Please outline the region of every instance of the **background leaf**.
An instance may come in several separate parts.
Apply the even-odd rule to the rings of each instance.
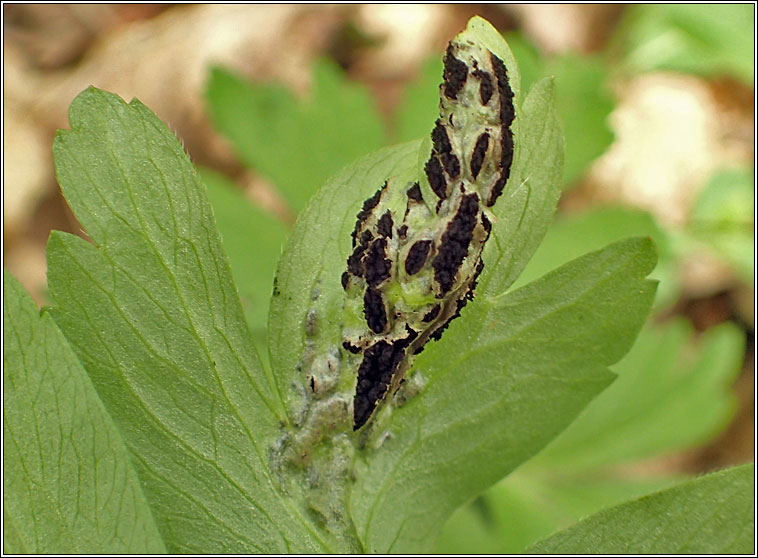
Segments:
[[[753,169],[737,168],[726,168],[717,171],[699,195],[692,209],[686,232],[684,242],[691,239],[694,245],[690,249],[697,250],[703,245],[707,246],[713,254],[732,267],[741,280],[748,284],[754,283],[754,216],[753,211],[755,194]]]
[[[70,111],[71,131],[58,132],[54,147],[57,174],[63,193],[95,244],[55,232],[48,243],[48,282],[57,307],[51,312],[84,365],[134,457],[140,479],[169,552],[289,552],[323,550],[332,547],[301,514],[294,501],[281,495],[269,466],[269,447],[279,435],[284,411],[270,378],[266,376],[256,355],[203,187],[175,136],[137,100],[128,105],[114,95],[91,88],[76,97]]]
[[[166,551],[126,449],[117,430],[103,407],[85,372],[68,343],[48,314],[40,316],[35,304],[14,277],[4,272],[3,456],[4,469],[3,486],[3,552],[17,554],[102,553],[158,553]]]
[[[411,141],[428,135],[439,115],[439,89],[443,73],[443,64],[440,56],[434,56],[425,61],[419,69],[418,75],[407,86],[394,116],[394,131],[393,138],[398,142]]]
[[[627,475],[621,478],[605,473],[560,476],[558,467],[542,477],[533,467],[526,472],[530,460],[468,505],[457,510],[445,525],[435,545],[435,554],[523,554],[527,547],[559,529],[572,525],[579,519],[611,505],[642,496],[656,490],[669,486],[676,479],[671,477],[637,478]]]
[[[615,138],[608,125],[608,119],[614,107],[614,101],[607,87],[609,80],[609,71],[603,59],[599,57],[565,54],[547,59],[541,71],[541,75],[551,75],[555,78],[557,110],[560,115],[566,142],[565,165],[563,178],[566,188],[574,184],[582,175],[594,160],[604,153]]]
[[[589,251],[596,250],[609,243],[631,236],[649,236],[654,240],[658,254],[658,263],[651,277],[660,281],[655,300],[660,307],[673,303],[679,293],[673,249],[667,231],[660,227],[654,217],[646,211],[618,206],[597,206],[580,212],[569,214],[559,212],[551,224],[544,238],[526,267],[514,284],[514,288],[525,284],[545,274],[556,266],[567,262]]]
[[[630,6],[624,19],[619,26],[617,41],[625,53],[624,64],[635,73],[656,70],[671,70],[708,75],[718,75],[727,71],[750,86],[754,81],[754,38],[755,6],[750,4],[667,4]]]
[[[754,464],[748,464],[704,476],[669,489],[603,511],[584,520],[575,526],[543,541],[531,548],[530,552],[538,554],[749,554],[754,551]]]
[[[288,234],[288,228],[271,214],[251,204],[226,176],[205,168],[199,171],[208,193],[209,200],[213,207],[216,220],[231,267],[234,282],[238,289],[246,317],[258,346],[264,346],[266,326],[274,276],[277,263]]]
[[[677,321],[661,327],[651,327],[643,330],[636,345],[627,357],[618,364],[619,379],[583,412],[577,420],[541,454],[536,465],[559,467],[564,474],[577,469],[614,464],[633,459],[639,459],[696,446],[710,439],[723,428],[734,412],[735,402],[730,387],[741,367],[744,341],[737,328],[728,323],[717,326],[704,333],[696,346],[692,328],[687,322]]]
[[[332,175],[349,162],[382,146],[384,142],[383,126],[367,90],[362,86],[349,81],[333,63],[321,59],[313,66],[313,85],[311,94],[307,100],[297,100],[287,87],[270,84],[252,84],[226,70],[216,68],[212,70],[207,92],[210,111],[214,124],[231,142],[239,157],[250,167],[255,169],[272,181],[295,212],[299,212],[314,192]]]

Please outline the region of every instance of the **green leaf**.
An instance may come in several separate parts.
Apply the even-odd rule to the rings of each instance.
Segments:
[[[231,142],[240,158],[248,165],[263,174],[275,184],[295,211],[300,211],[314,192],[322,185],[327,178],[351,161],[382,146],[385,140],[381,121],[368,93],[363,86],[349,82],[334,64],[322,59],[313,68],[313,91],[308,99],[300,101],[285,87],[271,84],[252,84],[225,70],[218,68],[212,70],[207,92],[210,111],[214,124]]]
[[[500,226],[496,226],[484,252],[485,267],[480,280],[479,292],[496,295],[504,292],[518,277],[539,245],[551,221],[561,190],[564,141],[555,107],[555,87],[552,80],[546,78],[538,82],[530,91],[517,114],[516,122],[514,162],[507,187],[502,197],[494,207],[494,213]]]
[[[747,227],[752,226],[754,219],[752,204],[754,200],[753,180],[754,172],[752,168],[723,168],[716,172],[699,195],[691,212],[690,221],[697,224],[730,225]]]
[[[528,550],[533,554],[737,554],[754,552],[754,464],[747,464],[707,475],[666,490],[603,511],[582,521],[575,526],[554,535]]]
[[[485,272],[481,277],[479,297],[450,328],[441,342],[428,348],[418,361],[419,376],[430,379],[421,394],[391,415],[391,433],[378,452],[367,446],[359,454],[349,508],[366,552],[409,551],[428,548],[434,532],[453,509],[512,470],[556,435],[613,377],[606,367],[620,358],[629,347],[646,314],[655,288],[643,278],[656,262],[650,241],[640,240],[617,244],[571,265],[527,289],[499,297],[520,273],[548,226],[560,191],[562,137],[553,105],[554,91],[551,80],[543,80],[535,86],[518,112],[516,136],[517,151],[510,184],[496,208],[497,221],[485,255]],[[300,367],[305,351],[336,351],[341,341],[341,309],[343,296],[339,276],[350,249],[350,231],[361,203],[391,175],[415,177],[414,158],[418,143],[382,151],[350,167],[323,188],[300,217],[280,264],[270,320],[270,344],[275,373],[287,402],[296,407],[304,378]],[[308,340],[303,325],[306,314],[317,335]],[[469,465],[472,461],[483,464],[472,476]]]
[[[619,27],[619,40],[626,54],[624,62],[631,71],[673,70],[708,75],[731,74],[752,86],[754,74],[755,5],[749,4],[660,4],[629,7],[625,18]]]
[[[519,468],[470,504],[458,510],[446,524],[435,547],[435,552],[442,554],[522,554],[528,546],[556,531],[574,524],[579,519],[602,509],[671,485],[674,481],[670,477],[637,479],[620,479],[610,475],[594,473],[560,478],[539,475],[532,469],[525,473]],[[553,472],[560,472],[557,464]]]
[[[81,360],[132,454],[144,490],[169,552],[201,553],[310,552],[332,548],[324,537],[303,515],[293,499],[282,495],[269,463],[270,448],[280,434],[279,425],[285,414],[271,378],[264,373],[252,342],[204,188],[177,139],[145,106],[135,100],[128,105],[115,95],[89,87],[74,100],[70,112],[72,130],[59,132],[54,143],[56,170],[64,195],[94,244],[66,234],[53,233],[48,244],[48,280],[56,307],[51,312]]]
[[[518,62],[519,71],[521,78],[521,83],[522,93],[529,91],[532,86],[544,76],[543,60],[535,45],[522,33],[517,32],[505,32],[504,36],[515,57]]]
[[[451,326],[441,342],[430,346],[418,359],[416,368],[427,380],[422,394],[397,410],[392,417],[392,434],[378,451],[356,464],[357,479],[350,508],[359,534],[370,552],[404,552],[427,548],[439,526],[455,508],[516,468],[567,426],[593,397],[608,385],[614,376],[605,367],[619,359],[629,348],[648,311],[656,287],[644,277],[656,263],[651,241],[635,239],[615,244],[570,263],[538,281],[509,294],[473,302]]]
[[[674,257],[668,236],[649,212],[625,207],[598,206],[573,214],[558,214],[548,230],[543,240],[513,287],[521,286],[545,274],[556,266],[567,262],[589,251],[596,250],[609,243],[631,236],[650,236],[655,242],[657,251],[659,255],[658,264],[651,277],[660,281],[656,301],[660,305],[672,303],[679,294]]]
[[[247,320],[258,344],[264,342],[269,305],[276,266],[284,244],[288,235],[288,228],[272,215],[251,204],[226,176],[208,169],[200,169],[200,175],[207,188],[208,195],[231,267],[234,282],[238,288]]]
[[[730,387],[741,366],[744,350],[742,333],[732,324],[724,324],[708,331],[696,340],[691,327],[682,320],[660,326],[649,326],[643,330],[629,354],[613,368],[620,377],[584,409],[577,419],[542,451],[481,497],[482,501],[474,511],[484,506],[491,510],[492,520],[478,527],[487,533],[488,546],[478,552],[517,553],[541,538],[603,508],[666,486],[674,478],[654,476],[637,478],[609,467],[702,444],[724,429],[734,411],[735,403]],[[451,544],[455,539],[454,533],[479,518],[470,511],[454,515],[443,532],[443,540]],[[437,549],[446,553],[460,552],[461,546],[442,547],[441,542]]]
[[[166,552],[121,436],[101,404],[89,379],[68,343],[48,314],[40,315],[35,304],[14,277],[4,272],[3,458],[4,470],[3,498],[4,552],[16,554],[143,554]]]
[[[619,463],[628,460],[645,458],[697,446],[709,440],[726,426],[735,409],[735,402],[731,390],[731,384],[741,368],[744,351],[744,336],[735,325],[727,323],[710,329],[702,335],[695,345],[693,328],[686,322],[679,321],[663,326],[646,328],[640,335],[638,342],[629,354],[615,369],[619,374],[619,379],[587,408],[574,423],[540,454],[533,466],[546,467],[559,462],[563,474],[574,470]]]

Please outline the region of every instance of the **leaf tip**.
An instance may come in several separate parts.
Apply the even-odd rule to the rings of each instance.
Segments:
[[[640,253],[640,257],[644,272],[647,274],[653,271],[657,264],[658,258],[658,253],[656,244],[650,235],[630,240],[637,240],[638,249]]]
[[[115,94],[90,85],[79,93],[73,100],[69,108],[69,123],[72,130],[82,128],[87,119],[94,113],[95,114],[101,111],[103,106],[108,105],[114,106],[126,104],[124,100],[119,96]]]
[[[543,78],[538,82],[541,86],[545,94],[554,99],[556,92],[556,79],[554,75],[550,75]]]
[[[489,21],[479,15],[475,15],[469,19],[465,32],[474,32],[493,35],[493,33],[500,37],[500,34]]]
[[[64,247],[65,243],[65,237],[69,234],[64,232],[55,230],[51,230],[46,245],[46,253],[48,268],[48,275],[50,272],[50,256]]]

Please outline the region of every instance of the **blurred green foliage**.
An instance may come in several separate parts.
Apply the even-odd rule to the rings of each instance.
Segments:
[[[320,60],[313,67],[311,96],[300,100],[285,86],[268,83],[252,83],[224,69],[213,68],[207,88],[208,103],[213,123],[232,144],[238,156],[250,167],[261,173],[274,184],[294,211],[299,212],[311,196],[329,177],[351,161],[384,145],[384,133],[378,113],[365,87],[346,79],[342,71],[332,62]]]
[[[443,65],[439,55],[426,60],[419,69],[418,75],[410,81],[405,90],[400,104],[397,108],[394,115],[392,140],[399,143],[416,139],[427,135],[434,125],[435,120],[439,117],[439,87],[443,70]]]
[[[701,192],[693,207],[686,231],[695,244],[692,248],[698,250],[702,244],[709,249],[726,264],[731,267],[743,282],[750,284],[754,282],[754,215],[753,211],[755,194],[754,169],[744,168],[725,168],[716,172]]]
[[[650,213],[641,209],[627,208],[620,206],[596,206],[571,215],[557,214],[543,241],[526,268],[513,286],[521,286],[547,273],[554,265],[564,263],[588,251],[595,250],[611,242],[632,236],[650,236],[655,242],[658,253],[658,263],[651,277],[659,281],[655,304],[659,307],[669,305],[675,301],[679,293],[676,271],[675,257],[667,231],[661,227]]]
[[[731,75],[751,87],[754,81],[755,29],[755,4],[677,4],[630,5],[625,11],[625,15],[618,28],[618,33],[614,40],[614,48],[621,54],[626,72],[637,73],[658,70],[671,70],[707,76]]]
[[[609,69],[601,56],[566,53],[549,56],[541,55],[525,36],[519,33],[508,33],[506,37],[519,63],[525,90],[531,85],[532,81],[543,75],[554,75],[557,91],[557,106],[563,124],[566,143],[564,178],[565,187],[570,187],[579,179],[591,163],[609,147],[613,139],[613,135],[607,124],[607,120],[614,107],[614,101],[608,89]]]

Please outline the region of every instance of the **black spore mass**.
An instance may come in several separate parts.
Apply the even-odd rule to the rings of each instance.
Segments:
[[[358,373],[356,392],[354,399],[354,430],[358,430],[368,420],[377,404],[385,395],[398,367],[405,357],[406,349],[417,335],[417,331],[407,328],[408,334],[405,338],[392,342],[380,340],[365,351]]]
[[[431,247],[432,241],[430,240],[421,240],[413,244],[410,249],[406,258],[404,266],[408,275],[413,275],[419,272],[424,265]]]
[[[365,278],[368,284],[374,288],[390,277],[391,269],[391,260],[386,257],[387,247],[387,240],[384,238],[378,238],[373,241],[368,250],[367,254],[363,260]]]
[[[455,281],[455,277],[466,255],[473,236],[473,231],[476,224],[479,208],[479,200],[477,194],[469,194],[462,197],[461,203],[457,213],[450,222],[440,241],[440,244],[437,249],[437,254],[432,263],[436,280],[443,294],[449,291]]]
[[[387,329],[388,321],[384,300],[381,292],[369,286],[364,293],[364,314],[368,327],[375,333],[382,333]]]
[[[480,98],[482,106],[486,106],[491,98],[494,91],[491,75],[487,72],[480,69],[476,69],[471,73],[480,80]]]
[[[481,170],[488,146],[490,137],[486,131],[478,137],[471,159],[470,166],[470,170],[473,178],[476,179]]]
[[[407,194],[408,198],[413,200],[419,202],[423,201],[421,190],[418,182],[415,182],[412,187],[407,190]]]
[[[447,185],[441,164],[437,157],[433,156],[425,163],[425,172],[431,188],[440,199],[445,199],[447,196]]]
[[[385,237],[392,238],[393,234],[393,220],[391,214],[388,209],[382,216],[379,220],[377,226],[377,230],[379,234]]]
[[[448,175],[452,178],[458,177],[460,173],[460,163],[457,156],[452,151],[452,147],[446,130],[439,118],[432,132],[433,147]]]
[[[491,53],[490,57],[497,81],[500,104],[500,120],[502,128],[501,137],[501,174],[493,188],[489,198],[486,202],[487,207],[491,207],[502,192],[509,177],[513,158],[514,145],[511,125],[515,117],[515,111],[513,103],[514,94],[509,85],[506,66],[498,57]]]
[[[458,93],[463,86],[467,78],[468,68],[466,64],[454,56],[452,45],[449,45],[444,58],[444,70],[443,74],[444,86],[444,95],[451,99],[456,99]]]

